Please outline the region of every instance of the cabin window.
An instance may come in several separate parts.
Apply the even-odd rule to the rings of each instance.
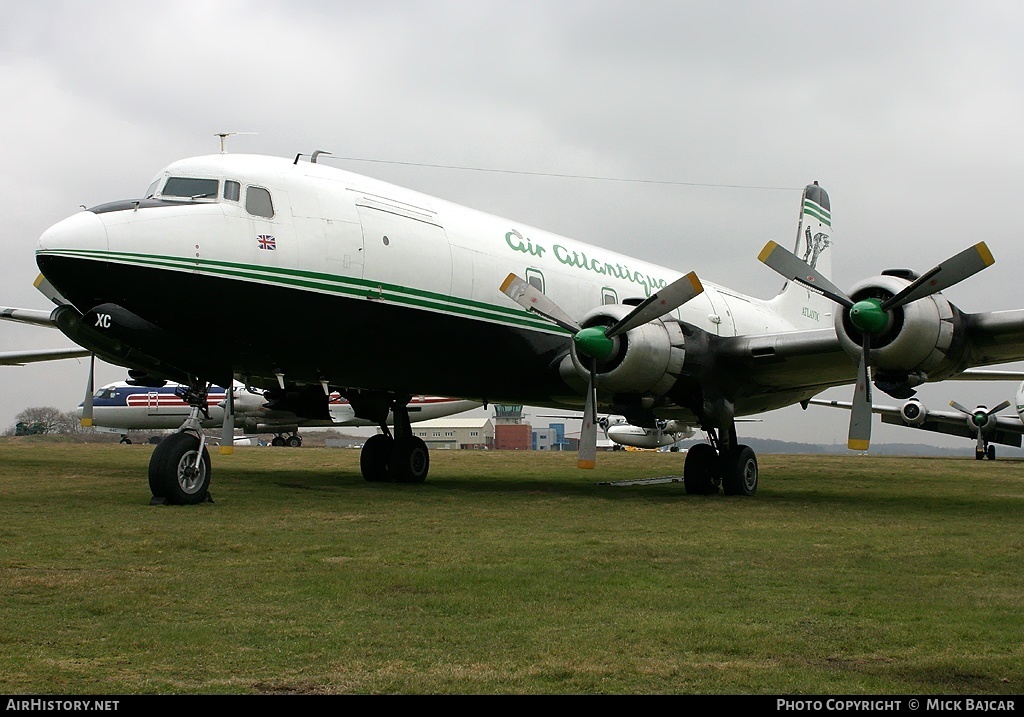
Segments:
[[[539,270],[531,268],[527,268],[526,273],[526,279],[528,283],[542,293],[545,293],[545,284],[543,275]]]
[[[249,186],[246,191],[245,207],[248,212],[253,215],[268,218],[275,216],[270,192],[264,188]]]
[[[232,180],[227,180],[224,182],[223,197],[226,200],[234,202],[238,202],[240,198],[240,183]]]
[[[218,197],[218,180],[212,179],[181,177],[169,177],[162,191],[162,196],[180,197],[192,199],[213,198]]]
[[[607,305],[614,304],[618,303],[617,295],[614,289],[606,287],[602,289],[602,304]]]

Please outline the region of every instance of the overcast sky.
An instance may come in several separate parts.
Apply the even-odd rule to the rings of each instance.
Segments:
[[[533,2],[307,2],[0,2],[0,148],[0,252],[0,305],[50,308],[34,287],[36,240],[47,227],[84,206],[140,196],[158,170],[175,159],[218,151],[217,131],[252,132],[229,139],[228,150],[292,157],[298,152],[331,151],[340,166],[662,264],[764,299],[776,293],[782,281],[756,258],[766,240],[793,246],[801,187],[816,179],[832,196],[835,282],[842,287],[892,266],[924,270],[981,239],[987,242],[997,263],[945,294],[965,312],[1020,308],[1019,273],[1024,263],[1024,5],[1015,0],[876,2]],[[66,361],[25,367],[0,367],[0,430],[24,407],[50,405],[69,411],[82,400],[87,362]],[[847,415],[834,410],[789,408],[740,427],[742,435],[845,443]],[[925,387],[919,394],[930,407],[1012,400],[1016,384],[955,382]],[[2,322],[0,351],[69,345],[59,332]],[[970,442],[880,425],[876,417],[874,441],[917,441],[970,448]],[[221,312],[255,310],[206,297],[168,296],[168,301],[202,301],[209,314],[202,330],[218,330]],[[337,160],[351,158],[508,170],[498,173]],[[533,176],[515,171],[650,180],[625,182]],[[103,366],[97,381],[121,380],[124,369]],[[827,391],[825,397],[849,400],[853,387]]]

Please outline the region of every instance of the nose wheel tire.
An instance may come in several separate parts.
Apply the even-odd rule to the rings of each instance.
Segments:
[[[149,484],[153,496],[172,504],[196,504],[207,500],[211,474],[210,458],[207,449],[203,448],[201,460],[197,461],[199,438],[191,433],[178,433],[164,439],[154,449],[149,465]]]

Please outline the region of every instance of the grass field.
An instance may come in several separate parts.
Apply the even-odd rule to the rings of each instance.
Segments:
[[[334,693],[367,694],[1024,694],[1024,461],[764,455],[756,498],[687,496],[681,483],[612,487],[597,482],[681,474],[680,454],[623,452],[600,455],[596,472],[576,471],[574,454],[433,451],[430,479],[423,485],[370,484],[361,480],[355,449],[237,449],[232,457],[213,456],[212,502],[190,507],[150,506],[146,472],[150,446],[79,445],[0,439],[0,694]]]

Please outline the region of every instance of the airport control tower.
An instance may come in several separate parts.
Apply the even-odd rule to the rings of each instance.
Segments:
[[[506,404],[494,404],[495,414],[494,418],[495,428],[495,449],[500,450],[530,450],[532,442],[532,427],[523,420],[522,405]]]

